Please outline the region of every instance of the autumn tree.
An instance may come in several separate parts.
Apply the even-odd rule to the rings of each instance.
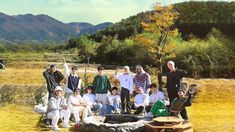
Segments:
[[[173,38],[177,36],[178,35],[178,31],[175,27],[175,22],[178,18],[178,14],[175,10],[172,4],[163,6],[159,4],[154,4],[154,9],[150,15],[147,15],[145,20],[141,23],[145,32],[142,34],[138,35],[135,39],[136,42],[148,48],[149,53],[153,56],[157,63],[159,67],[159,75],[163,74],[162,73],[162,65],[166,59],[168,57],[172,57],[174,56],[173,52],[172,52],[174,48],[174,44],[171,40],[171,38]],[[159,83],[159,84],[161,88],[162,83]]]

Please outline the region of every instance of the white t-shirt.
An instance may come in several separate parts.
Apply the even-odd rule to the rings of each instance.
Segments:
[[[114,105],[114,101],[112,100],[116,99],[118,103],[121,102],[120,95],[110,95],[109,94],[108,99],[110,105]]]
[[[95,100],[96,102],[96,98],[95,94],[89,94],[87,93],[83,95],[83,100],[90,105],[92,105],[96,103]]]
[[[120,87],[122,88],[123,87],[129,90],[131,95],[133,92],[133,84],[134,82],[133,81],[134,79],[131,75],[127,74],[128,75],[124,74],[123,75],[119,75],[115,77],[120,81]]]
[[[81,96],[79,94],[76,98],[74,95],[71,95],[68,99],[68,107],[72,108],[73,106],[73,104],[79,104],[84,102]]]
[[[142,104],[147,105],[149,104],[149,98],[147,94],[143,93],[142,94],[138,94],[136,95],[134,100],[135,106],[138,105]]]
[[[156,101],[160,100],[164,100],[165,98],[164,94],[162,93],[164,92],[158,91],[156,93],[152,93],[149,98],[149,102],[150,104],[154,104]]]

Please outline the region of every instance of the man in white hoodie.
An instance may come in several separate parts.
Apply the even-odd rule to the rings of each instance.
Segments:
[[[70,112],[67,107],[67,105],[65,101],[63,96],[62,95],[63,91],[61,87],[59,86],[58,85],[55,89],[55,93],[53,97],[50,98],[48,105],[47,113],[48,117],[52,119],[51,126],[52,124],[52,130],[55,131],[59,131],[58,125],[57,125],[60,118],[64,118],[63,123],[63,127],[66,128],[70,127],[68,123],[69,123],[70,113]]]
[[[117,75],[117,69],[114,77],[120,81],[121,93],[121,102],[122,106],[121,109],[122,107],[121,113],[124,114],[130,114],[131,112],[131,107],[130,96],[132,95],[133,91],[133,84],[134,79],[132,75],[130,75],[130,68],[128,66],[124,66],[124,73],[120,75]],[[126,113],[125,111],[126,108]]]
[[[65,98],[67,98],[71,95],[73,95],[75,89],[81,89],[82,80],[81,79],[78,75],[78,68],[77,66],[73,66],[71,69],[71,73],[70,71],[67,63],[66,62],[65,58],[63,58],[64,64],[64,69],[67,81],[66,80],[65,94]]]

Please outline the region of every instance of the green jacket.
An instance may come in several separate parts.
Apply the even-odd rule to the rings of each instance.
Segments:
[[[162,100],[159,100],[156,102],[155,103],[152,107],[150,111],[152,112],[154,116],[158,117],[167,116],[169,115],[169,113],[168,109],[165,104]]]
[[[95,93],[100,94],[104,94],[108,92],[108,90],[112,89],[111,88],[111,85],[109,80],[107,76],[105,75],[102,76],[98,75],[96,76],[95,77],[93,81],[93,84],[92,85]]]

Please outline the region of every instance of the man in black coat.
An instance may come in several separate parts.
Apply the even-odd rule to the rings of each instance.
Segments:
[[[50,68],[43,72],[43,75],[45,79],[47,84],[47,88],[49,95],[48,100],[53,96],[54,92],[56,86],[60,86],[60,83],[64,78],[63,74],[59,71],[58,72],[57,68],[55,64],[51,64],[53,65],[50,65]]]
[[[169,61],[167,64],[167,65],[170,70],[170,71],[167,75],[167,81],[166,86],[170,102],[171,104],[173,100],[178,97],[178,93],[180,86],[181,81],[183,77],[187,74],[187,72],[180,70],[176,69],[175,67],[175,63],[173,61]],[[188,120],[187,111],[186,113],[185,107],[180,113],[182,117],[184,120]]]

